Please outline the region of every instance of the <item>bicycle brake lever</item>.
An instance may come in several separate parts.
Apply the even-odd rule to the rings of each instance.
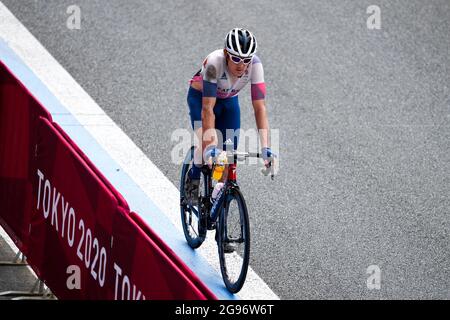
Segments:
[[[268,163],[268,166],[261,169],[261,173],[265,176],[269,175],[270,172],[271,174],[271,180],[274,180],[274,166],[272,165],[272,161],[275,159],[271,158],[273,159]]]

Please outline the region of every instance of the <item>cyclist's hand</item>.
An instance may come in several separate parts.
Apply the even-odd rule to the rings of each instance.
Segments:
[[[215,146],[211,145],[207,147],[204,152],[204,160],[207,165],[211,168],[213,163],[215,163],[215,162],[219,156],[223,151]]]
[[[261,154],[264,161],[264,165],[268,168],[273,164],[272,162],[277,156],[276,154],[272,152],[271,148],[267,147],[263,147],[261,150]]]
[[[266,176],[270,174],[272,180],[273,180],[275,175],[278,171],[277,156],[276,154],[272,152],[270,148],[264,147],[261,151],[261,155],[264,160],[265,169],[261,169],[261,173]]]

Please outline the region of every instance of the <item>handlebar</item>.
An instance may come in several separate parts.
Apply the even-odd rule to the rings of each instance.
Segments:
[[[262,158],[262,154],[257,152],[240,152],[236,151],[232,150],[234,151],[226,151],[227,153],[228,163],[234,163],[238,161],[244,161],[248,158]],[[273,163],[274,161],[274,157],[270,157],[269,160],[268,167],[263,168],[261,169],[261,173],[265,176],[269,175],[269,172],[271,175],[271,179],[274,180],[274,167]]]
[[[227,150],[227,155],[229,159],[240,161],[245,161],[246,158],[262,158],[262,156],[260,153],[246,152],[228,151]]]

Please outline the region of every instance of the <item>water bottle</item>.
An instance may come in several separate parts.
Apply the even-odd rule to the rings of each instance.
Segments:
[[[213,173],[212,178],[217,181],[219,181],[221,178],[223,174],[225,167],[226,163],[227,165],[227,160],[226,153],[224,152],[222,152],[218,157],[216,164],[215,164]]]
[[[222,188],[224,184],[225,183],[219,182],[215,184],[215,186],[212,193],[212,200],[214,201],[217,197],[218,194]]]

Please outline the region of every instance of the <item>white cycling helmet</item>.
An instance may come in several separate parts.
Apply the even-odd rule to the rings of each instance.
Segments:
[[[257,44],[256,39],[253,34],[249,31],[245,29],[241,28],[233,28],[227,35],[225,39],[225,49],[231,54],[239,56],[244,58],[248,57],[252,57],[255,53],[257,48]]]

